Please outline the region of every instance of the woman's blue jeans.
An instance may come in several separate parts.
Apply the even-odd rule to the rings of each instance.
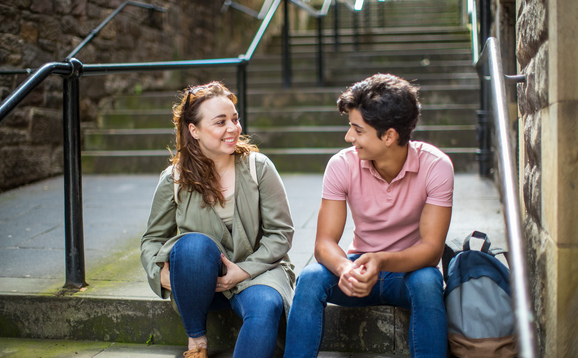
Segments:
[[[208,237],[202,234],[192,233],[180,238],[171,250],[170,259],[170,274],[172,293],[185,327],[188,336],[194,338],[204,336],[206,331],[207,312],[231,307],[242,318],[243,322],[234,350],[234,357],[272,357],[275,351],[279,321],[283,310],[283,302],[280,294],[273,288],[262,285],[252,286],[235,295],[229,300],[221,293],[215,293],[217,278],[221,270],[222,263],[219,250],[214,242]]]
[[[438,269],[430,267],[407,273],[380,272],[378,281],[368,296],[361,298],[347,296],[338,287],[339,278],[319,263],[315,263],[304,268],[298,279],[292,307],[289,314],[286,341],[285,358],[316,357],[319,351],[323,336],[324,326],[324,309],[328,303],[351,307],[358,307],[382,305],[392,305],[410,309],[411,313],[409,332],[409,344],[411,357],[447,357],[447,325],[445,308],[443,298],[443,277]],[[353,261],[361,255],[347,255]]]

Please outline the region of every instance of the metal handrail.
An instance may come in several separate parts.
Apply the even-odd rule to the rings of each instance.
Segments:
[[[271,5],[246,53],[240,55],[236,58],[209,59],[205,60],[104,64],[85,65],[73,57],[83,46],[78,47],[62,62],[48,63],[33,71],[29,69],[13,71],[0,71],[1,74],[32,73],[11,94],[0,103],[0,125],[26,96],[48,77],[53,74],[61,75],[63,82],[64,173],[65,201],[65,225],[66,287],[78,288],[88,285],[85,281],[81,165],[80,123],[79,118],[79,79],[83,76],[105,75],[132,72],[188,69],[202,67],[237,66],[238,108],[243,127],[247,131],[246,114],[246,68],[279,6],[281,0],[274,0]],[[83,44],[89,42],[112,17],[110,15],[99,28],[91,32]],[[284,32],[288,30],[287,11],[289,0],[285,0],[285,27]],[[326,14],[332,0],[325,0],[322,10]],[[127,5],[141,4],[127,0],[115,13]],[[322,77],[322,59],[319,55],[319,72]],[[318,17],[319,27],[321,33],[321,17]],[[322,42],[319,35],[320,52]],[[288,46],[287,40],[284,46]]]
[[[470,30],[471,35],[473,55],[473,63],[476,64],[479,58],[479,54],[478,31],[478,22],[477,5],[476,0],[468,0],[467,4],[468,9],[468,13],[470,17],[471,23],[471,32]]]
[[[510,123],[509,119],[505,86],[506,81],[504,76],[498,40],[493,37],[489,37],[479,58],[475,65],[479,72],[484,65],[489,67],[490,84],[493,102],[493,114],[498,144],[498,158],[500,165],[499,176],[503,191],[502,198],[508,243],[509,245],[511,273],[513,283],[514,301],[520,357],[531,358],[536,356],[534,318],[529,291],[526,263],[524,258],[523,237],[520,208],[515,170],[516,164],[510,140],[509,127]],[[521,79],[521,75],[509,78]]]
[[[246,130],[246,67],[279,5],[281,0],[276,0],[270,8],[246,53],[234,58],[203,60],[158,62],[152,63],[112,64],[104,64],[84,65],[77,59],[73,57],[61,62],[47,63],[36,70],[25,80],[6,98],[0,104],[0,124],[26,96],[48,77],[53,74],[61,75],[63,80],[64,180],[65,238],[65,270],[66,278],[65,287],[74,288],[80,288],[87,285],[85,277],[82,191],[81,168],[81,154],[79,108],[79,78],[85,75],[100,75],[116,73],[185,69],[196,67],[227,66],[233,65],[237,66],[238,86],[238,109]],[[94,32],[90,38],[94,37],[99,32]]]
[[[90,31],[89,35],[72,51],[65,58],[72,58],[89,42],[109,23],[115,16],[127,6],[133,6],[140,7],[161,12],[166,12],[165,8],[151,4],[142,3],[133,1],[126,1],[122,4],[114,11],[96,28]]]
[[[221,12],[226,12],[229,7],[233,8],[255,18],[262,20],[266,15],[271,4],[273,0],[266,0],[264,1],[260,11],[258,12],[250,8],[235,1],[231,0],[225,0],[221,9]]]

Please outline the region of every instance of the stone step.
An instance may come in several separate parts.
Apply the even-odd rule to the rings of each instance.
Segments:
[[[360,45],[372,44],[403,43],[449,43],[457,42],[461,43],[468,42],[470,38],[470,34],[462,30],[462,28],[457,28],[453,31],[428,32],[427,29],[420,28],[413,32],[407,31],[387,31],[380,32],[374,31],[360,32],[356,35],[353,33],[339,33],[339,38],[340,44],[354,43],[356,38]],[[317,33],[309,32],[294,33],[290,37],[290,42],[291,46],[307,46],[316,47],[318,43]],[[327,45],[334,44],[334,34],[325,34],[322,38],[322,44]],[[276,38],[269,44],[270,48],[275,48],[282,45],[281,38]]]
[[[321,148],[347,146],[344,138],[349,126],[313,126],[275,127],[253,127],[251,129],[251,139],[263,150],[270,148]],[[150,129],[129,129],[95,130],[85,131],[84,151],[105,151],[109,150],[128,151],[149,151],[175,147],[173,129],[157,128]],[[413,134],[412,139],[433,143],[446,148],[475,146],[476,141],[475,134],[475,125],[446,125],[428,126],[422,125],[417,127]]]
[[[458,4],[454,1],[447,2],[441,1],[388,1],[384,2],[366,1],[361,12],[356,13],[343,5],[339,6],[339,21],[341,27],[353,26],[353,17],[357,15],[360,26],[363,21],[369,26],[400,26],[397,24],[403,24],[406,26],[410,26],[418,21],[422,24],[426,25],[447,24],[455,24],[459,22],[458,11]],[[326,22],[333,23],[334,15],[334,11],[329,11]]]
[[[274,107],[248,107],[247,120],[249,134],[253,126],[262,127],[277,126],[322,125],[343,125],[348,120],[338,112],[335,104],[329,105],[313,105]],[[139,110],[117,110],[99,114],[99,121],[102,129],[163,128],[172,128],[172,112],[168,109],[141,109]],[[420,123],[426,125],[439,125],[446,124],[465,125],[475,123],[476,119],[476,110],[480,108],[476,103],[469,104],[426,104],[422,106]],[[92,129],[86,129],[85,133],[90,133]]]
[[[425,58],[431,61],[441,61],[464,60],[471,62],[472,54],[472,50],[468,48],[447,49],[433,48],[425,50],[421,50],[409,49],[397,51],[356,51],[349,49],[345,49],[340,46],[338,51],[335,51],[332,45],[324,45],[325,56],[328,60],[327,64],[334,64],[336,67],[347,62],[344,61],[352,61],[363,64],[384,64],[392,62],[418,62]],[[248,66],[249,71],[252,66],[258,68],[274,64],[281,65],[281,51],[264,54],[259,54],[252,58]],[[293,65],[307,64],[317,57],[315,52],[307,52],[295,53],[291,52],[291,60]]]
[[[430,36],[452,34],[458,34],[469,37],[470,33],[469,29],[465,26],[461,25],[453,25],[451,26],[418,26],[396,27],[384,27],[386,26],[368,28],[360,27],[357,31],[358,34],[380,35],[415,35],[419,36],[428,35]],[[307,29],[292,30],[290,33],[291,38],[307,37],[316,38],[317,37],[318,31],[316,26],[312,26],[311,28]],[[339,36],[353,36],[356,32],[354,28],[340,28],[338,32]],[[322,32],[325,37],[333,38],[334,33],[334,29],[332,26],[331,30],[323,30]],[[271,40],[274,41],[280,41],[280,37],[276,37]]]
[[[267,89],[249,89],[247,93],[247,100],[249,108],[276,108],[296,106],[334,106],[344,87],[337,87],[305,88],[279,89],[275,90]],[[169,113],[174,103],[179,101],[179,92],[149,92],[136,95],[125,95],[117,96],[109,106],[117,109],[106,110],[100,113],[105,116],[112,115],[116,113],[129,113],[133,110],[140,115],[144,114],[138,111],[153,110]],[[471,85],[447,85],[421,86],[419,93],[420,102],[424,105],[461,104],[476,104],[479,100],[479,84]],[[138,122],[136,121],[129,126],[138,128]],[[103,122],[101,128],[114,128],[108,126]],[[232,85],[231,90],[236,93],[236,88]],[[118,128],[126,128],[121,122]]]
[[[170,155],[168,150],[130,151],[82,151],[82,172],[86,174],[121,174],[146,173],[157,174],[170,165],[169,159]],[[345,146],[333,148],[263,148],[262,152],[270,158],[281,173],[323,173],[329,158]],[[459,148],[445,148],[441,148],[451,159],[456,173],[475,173],[478,169],[477,157],[478,149],[473,147]]]
[[[150,342],[157,345],[187,346],[186,333],[180,317],[169,301],[152,298],[130,298],[114,295],[109,298],[80,293],[74,294],[57,294],[0,295],[0,307],[2,307],[2,337],[27,338],[75,341],[94,341],[128,343],[141,343]],[[321,347],[322,351],[370,353],[388,354],[395,357],[408,356],[409,311],[391,306],[378,306],[362,308],[346,308],[329,304],[325,310],[325,322],[324,339]],[[242,322],[230,309],[209,313],[207,320],[207,336],[210,350],[233,350]],[[284,331],[280,330],[278,346],[283,346]],[[285,322],[281,321],[281,327],[285,327]]]

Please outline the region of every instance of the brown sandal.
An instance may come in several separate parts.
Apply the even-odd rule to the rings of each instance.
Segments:
[[[194,348],[187,351],[182,354],[186,358],[208,358],[208,351],[206,347],[198,346]]]

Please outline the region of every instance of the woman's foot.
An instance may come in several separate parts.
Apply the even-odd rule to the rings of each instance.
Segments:
[[[207,340],[205,336],[195,338],[189,337],[188,346],[189,350],[183,353],[185,358],[208,358]]]
[[[206,347],[198,346],[194,347],[194,348],[187,351],[182,354],[186,358],[208,358],[208,351]]]

